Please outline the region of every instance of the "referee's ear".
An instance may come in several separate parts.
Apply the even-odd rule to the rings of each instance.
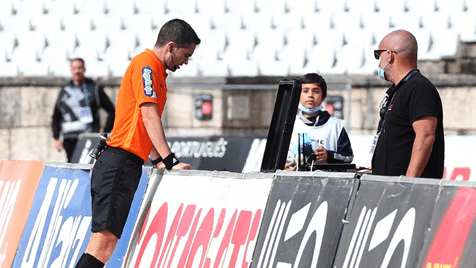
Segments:
[[[177,44],[175,42],[171,41],[167,43],[166,46],[166,51],[169,51],[167,52],[172,53],[173,48],[178,48]]]

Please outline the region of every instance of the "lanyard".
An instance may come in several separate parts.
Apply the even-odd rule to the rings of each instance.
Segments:
[[[383,119],[382,123],[378,131],[379,134],[383,129],[386,121],[386,120],[388,112],[388,110],[392,103],[394,98],[397,93],[398,92],[395,92],[392,97],[389,103],[388,104],[387,102],[386,109]],[[388,96],[387,96],[384,98],[388,99]]]
[[[89,106],[89,101],[88,94],[87,90],[86,83],[83,82],[82,84],[83,86],[83,93],[84,91],[86,105]],[[81,90],[74,84],[73,84],[75,89]]]
[[[379,134],[382,130],[383,130],[387,116],[389,108],[391,105],[395,96],[397,93],[398,89],[397,89],[392,96],[392,97],[389,103],[387,103],[386,108],[386,109],[381,126],[378,131]],[[413,70],[399,83],[399,87],[401,87],[401,85],[409,80],[418,70]],[[382,103],[389,97],[388,94],[382,102]]]

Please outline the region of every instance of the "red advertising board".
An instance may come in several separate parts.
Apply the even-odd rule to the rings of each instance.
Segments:
[[[225,173],[215,177],[212,172],[193,171],[188,173],[179,173],[175,175],[156,175],[151,177],[149,187],[143,202],[139,217],[122,267],[247,267],[251,261],[263,213],[272,183],[273,174],[255,176],[248,178],[243,174]]]
[[[457,268],[462,257],[466,241],[474,224],[474,220],[476,216],[476,189],[462,187],[457,191],[445,213],[434,238],[424,263],[423,268],[443,267],[446,268]]]
[[[27,220],[28,216],[38,184],[44,168],[44,162],[34,161],[0,161],[0,254],[0,267],[11,267],[23,230]]]

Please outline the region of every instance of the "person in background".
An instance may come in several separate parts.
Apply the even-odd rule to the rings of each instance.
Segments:
[[[57,99],[52,118],[52,126],[53,136],[55,140],[55,146],[58,151],[65,150],[68,162],[71,162],[73,153],[78,140],[79,133],[95,133],[100,132],[100,127],[99,108],[105,109],[108,114],[108,117],[104,127],[103,132],[110,132],[113,126],[115,115],[115,108],[109,98],[105,93],[103,87],[98,84],[91,79],[85,77],[84,74],[86,70],[84,60],[80,58],[73,58],[70,62],[72,77],[73,79],[61,88]],[[59,140],[62,133],[63,140]]]
[[[77,263],[76,268],[86,267],[90,268],[103,267],[110,258],[123,231],[135,192],[138,186],[142,171],[142,164],[151,156],[152,164],[158,168],[164,167],[168,170],[177,169],[191,169],[190,165],[179,161],[171,151],[167,143],[161,119],[166,100],[167,87],[165,80],[167,76],[166,69],[174,72],[179,69],[183,64],[187,64],[196,47],[201,41],[188,23],[179,19],[173,19],[164,24],[159,32],[156,44],[152,50],[148,49],[132,59],[122,80],[118,95],[116,116],[113,131],[105,149],[99,156],[92,171],[91,182],[92,212],[92,234],[86,250]]]
[[[381,78],[393,83],[380,105],[380,120],[378,126],[378,131],[374,139],[371,151],[372,167],[372,174],[376,175],[397,176],[403,175],[409,177],[442,178],[444,166],[444,147],[443,114],[442,103],[438,92],[434,85],[417,69],[417,57],[418,47],[416,38],[410,32],[403,30],[397,30],[384,37],[380,43],[378,49],[374,51],[374,55],[378,62],[378,74]]]
[[[327,95],[327,85],[323,77],[315,73],[308,73],[301,77],[300,80],[302,89],[300,98],[299,111],[295,120],[293,132],[290,143],[290,151],[288,154],[288,162],[285,166],[285,170],[297,170],[296,159],[297,148],[299,142],[306,143],[305,137],[309,138],[308,142],[312,148],[311,158],[309,162],[322,163],[351,163],[353,159],[353,152],[349,138],[344,128],[344,121],[330,115],[327,111],[323,110],[322,104]]]

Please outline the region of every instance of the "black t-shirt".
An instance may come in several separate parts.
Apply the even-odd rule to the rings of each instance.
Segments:
[[[387,92],[390,101],[385,121],[385,123],[382,116],[379,123],[379,129],[384,124],[378,140],[372,162],[372,166],[373,174],[393,176],[405,175],[410,161],[415,135],[412,125],[413,122],[424,116],[433,116],[437,118],[436,136],[431,155],[428,163],[421,176],[423,178],[442,178],[444,165],[444,144],[443,119],[443,112],[441,100],[438,92],[432,83],[417,70],[406,80],[402,80],[398,85],[390,87]]]

